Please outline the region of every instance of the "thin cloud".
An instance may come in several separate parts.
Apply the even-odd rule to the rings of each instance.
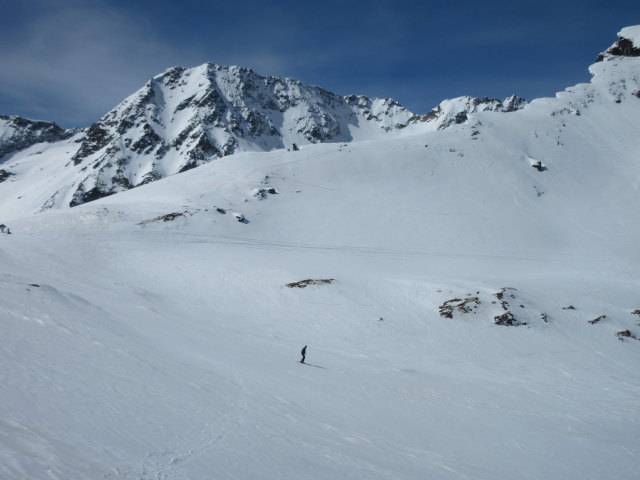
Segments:
[[[185,58],[184,52],[179,52],[153,32],[145,23],[129,17],[101,2],[88,3],[72,2],[61,3],[38,2],[38,13],[24,27],[20,36],[15,36],[0,49],[0,87],[4,93],[4,103],[26,105],[26,109],[39,114],[46,114],[48,109],[41,99],[47,99],[52,110],[63,111],[66,119],[83,126],[99,117],[129,94],[138,89],[146,79]],[[28,108],[29,104],[39,104],[39,108]]]

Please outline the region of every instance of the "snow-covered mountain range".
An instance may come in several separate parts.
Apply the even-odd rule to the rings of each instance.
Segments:
[[[0,477],[10,479],[206,480],[211,478],[463,480],[519,479],[634,480],[640,477],[640,249],[640,134],[640,26],[621,29],[618,40],[590,66],[591,81],[524,105],[516,97],[503,102],[463,98],[446,101],[428,115],[416,116],[391,101],[339,96],[289,80],[258,76],[246,69],[208,65],[189,70],[173,69],[159,76],[87,130],[62,132],[50,123],[32,127],[33,134],[11,134],[14,149],[3,157],[0,200],[0,245]],[[180,171],[209,148],[214,161]],[[126,182],[112,182],[119,161]],[[305,344],[308,366],[298,363]],[[3,125],[23,121],[2,117]]]
[[[258,75],[250,69],[239,67],[223,67],[209,63],[193,68],[173,68],[155,77],[85,131],[65,131],[53,124],[3,116],[0,125],[0,157],[11,163],[18,162],[22,151],[36,143],[50,142],[39,146],[39,155],[47,156],[64,148],[64,166],[58,174],[65,176],[65,184],[51,193],[44,205],[77,205],[154,181],[195,167],[224,156],[243,151],[267,151],[323,142],[344,142],[382,137],[407,131],[442,129],[466,121],[469,114],[481,111],[514,111],[526,105],[524,99],[512,96],[504,101],[466,97],[445,101],[425,115],[413,114],[393,100],[372,98],[357,95],[339,96],[316,86],[308,86],[292,79]],[[55,143],[65,140],[64,147]],[[74,171],[71,178],[66,170]]]

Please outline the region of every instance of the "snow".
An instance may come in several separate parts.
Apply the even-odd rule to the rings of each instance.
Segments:
[[[640,26],[629,26],[631,27],[626,27],[621,30],[618,34],[618,38],[625,38],[631,40],[636,48],[640,48]]]
[[[639,174],[637,169],[640,59],[626,57],[592,65],[593,80],[512,113],[476,112],[463,125],[346,143],[306,145],[301,150],[240,153],[117,195],[69,209],[59,208],[36,213],[49,194],[69,184],[60,167],[76,144],[72,138],[37,156],[38,145],[5,164],[16,175],[0,184],[0,212],[13,234],[0,236],[0,365],[0,477],[10,479],[205,479],[209,478],[348,479],[602,479],[634,480],[640,476],[640,341],[616,333],[627,330],[640,339],[639,268]],[[448,300],[478,297],[472,312],[440,316],[439,309]],[[504,313],[502,300],[523,326],[495,326],[494,317]],[[287,284],[307,279],[335,281],[288,289]],[[307,366],[297,363],[302,346],[307,345]],[[540,160],[547,169],[540,172],[530,166]],[[255,195],[271,187],[278,194]]]

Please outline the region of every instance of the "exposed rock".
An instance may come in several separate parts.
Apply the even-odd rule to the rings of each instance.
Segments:
[[[12,176],[16,175],[4,169],[0,169],[0,183],[4,182],[6,180],[11,176]]]
[[[479,297],[475,296],[469,296],[463,299],[455,298],[445,301],[439,308],[440,316],[452,319],[453,317],[453,313],[457,311],[457,312],[465,314],[474,312],[481,303]]]
[[[609,56],[617,56],[636,57],[640,56],[640,48],[636,47],[632,41],[626,38],[620,37],[616,43],[603,53],[599,54],[596,59],[596,63],[602,61]]]
[[[527,325],[527,323],[519,320],[513,314],[510,309],[509,299],[516,299],[514,292],[518,291],[514,288],[508,287],[504,287],[498,292],[493,295],[498,299],[501,306],[505,313],[494,316],[494,322],[496,325],[507,326],[516,326]]]
[[[289,288],[305,288],[311,285],[320,285],[329,284],[333,283],[335,279],[308,279],[304,280],[287,284],[285,285]]]
[[[605,315],[601,315],[589,321],[588,323],[593,324],[595,324],[604,319],[608,316]]]
[[[514,316],[510,311],[506,311],[504,314],[498,315],[494,317],[494,322],[496,325],[507,326],[515,326],[522,325]]]
[[[618,34],[618,40],[604,52],[598,55],[595,62],[599,62],[611,57],[619,56],[630,57],[636,57],[640,56],[640,44],[638,31],[638,27],[627,27],[622,29]]]
[[[539,172],[542,172],[547,170],[547,167],[543,165],[544,164],[540,161],[533,162],[531,166]]]
[[[629,338],[637,340],[640,340],[637,336],[634,335],[629,329],[617,332],[618,339],[622,341],[625,338]]]
[[[248,224],[249,222],[243,214],[239,213],[233,213],[233,215],[239,223]]]
[[[152,219],[142,221],[137,223],[137,225],[144,225],[157,222],[167,222],[174,221],[176,218],[185,216],[184,212],[175,212],[159,216]]]

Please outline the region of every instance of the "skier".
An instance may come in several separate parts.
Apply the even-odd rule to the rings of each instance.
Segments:
[[[305,345],[301,351],[302,359],[301,358],[300,363],[305,363],[304,361],[305,359],[307,346]]]

